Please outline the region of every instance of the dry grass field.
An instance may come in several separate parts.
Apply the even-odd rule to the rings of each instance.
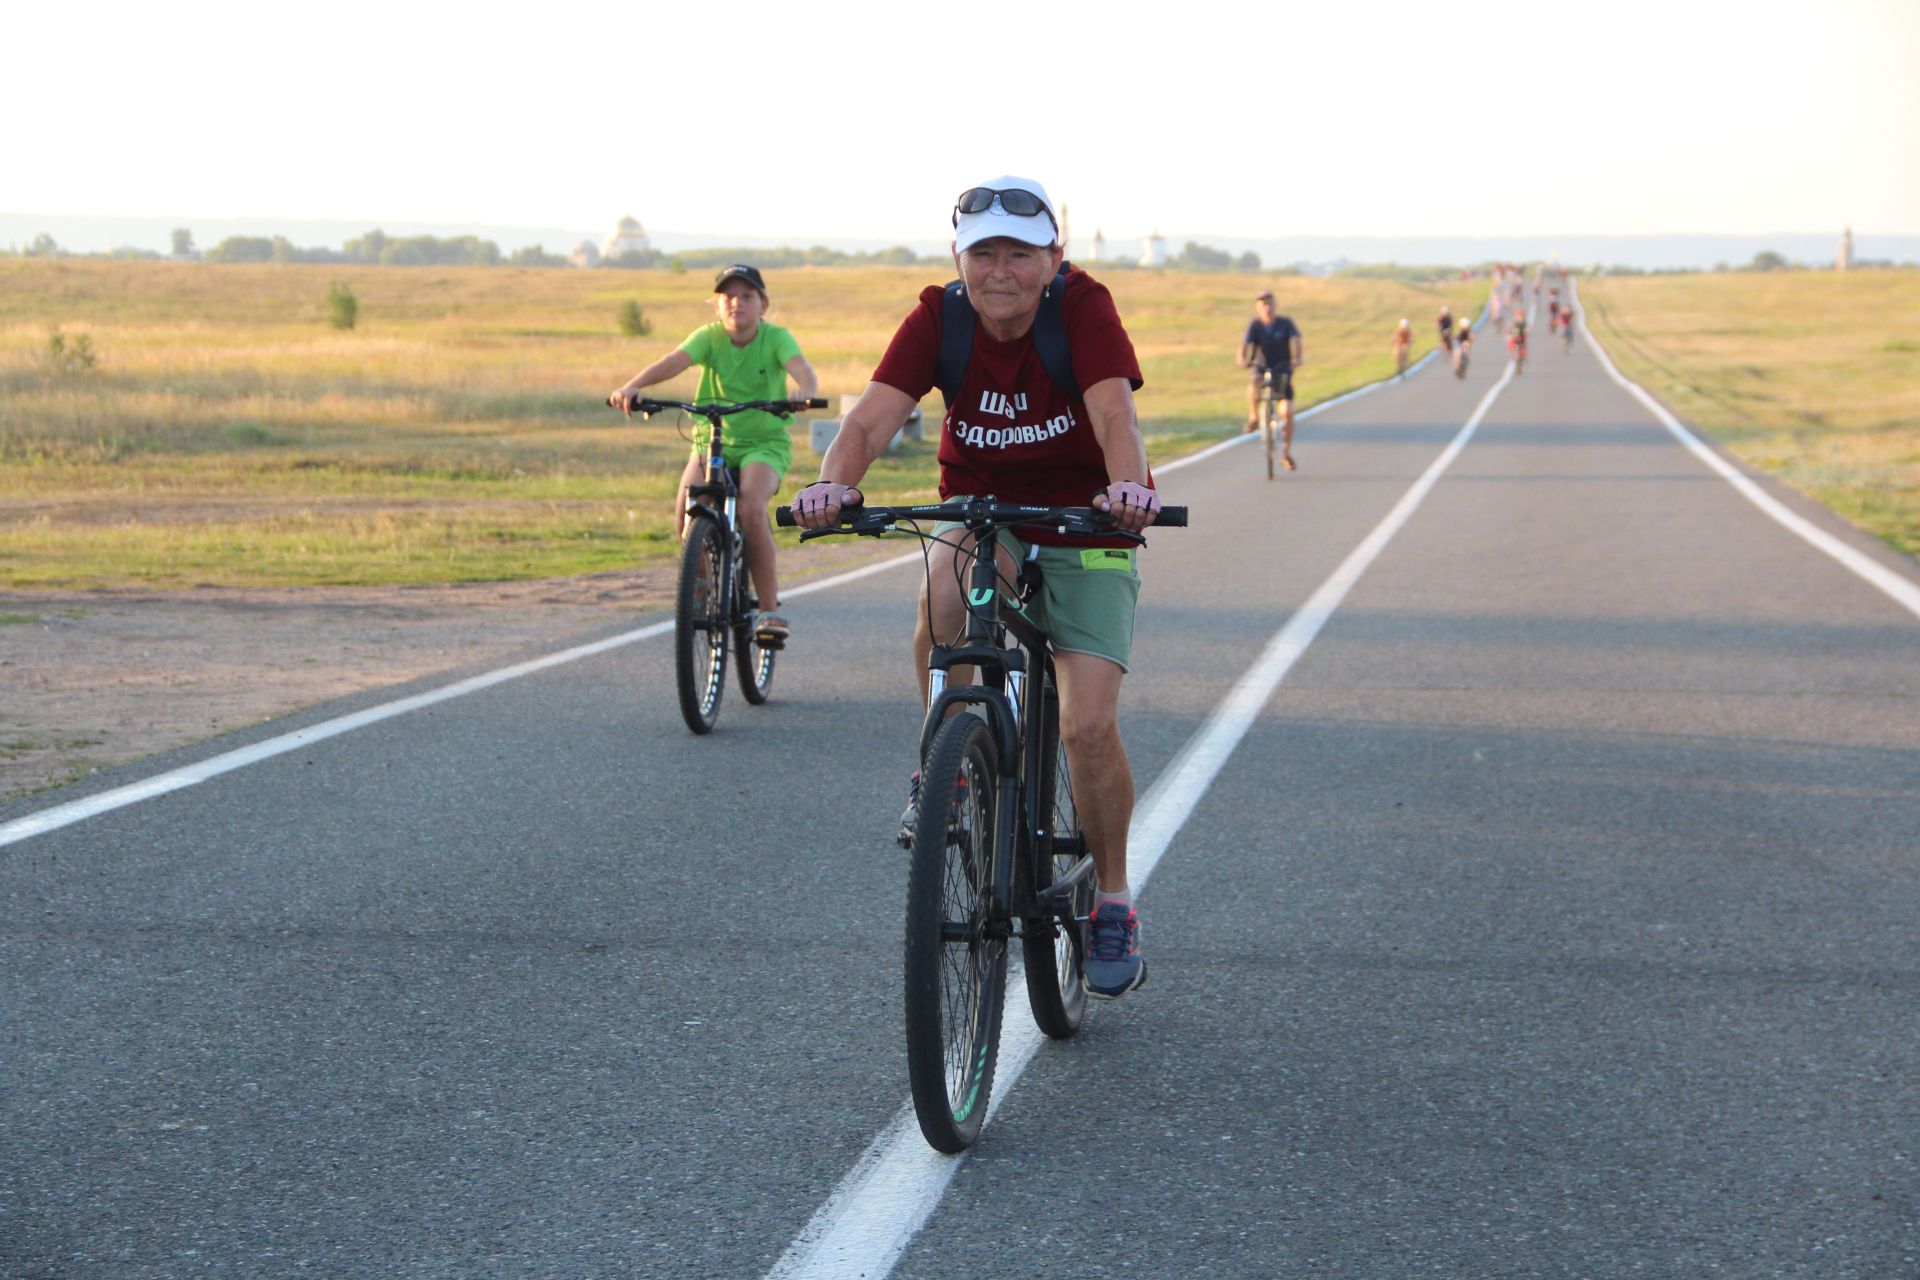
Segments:
[[[600,397],[710,316],[706,272],[361,267],[0,259],[0,585],[33,589],[462,582],[562,576],[615,569],[671,555],[668,494],[687,447],[674,423],[625,423]],[[1244,410],[1244,376],[1231,362],[1257,286],[1273,286],[1306,335],[1308,363],[1297,383],[1304,406],[1390,372],[1389,335],[1397,318],[1479,305],[1483,285],[1115,270],[1097,274],[1114,289],[1148,379],[1139,401],[1152,456],[1163,461],[1235,430]],[[793,268],[769,273],[775,320],[793,328],[829,396],[858,391],[920,287],[947,277],[936,267]],[[932,491],[932,443],[903,448],[874,474],[873,492],[891,497]],[[337,280],[359,299],[357,328],[330,329],[326,293]],[[653,326],[648,337],[623,337],[616,317],[632,300]],[[794,481],[810,478],[815,464],[800,427]],[[692,375],[668,390],[691,396]]]
[[[1920,556],[1920,271],[1795,272],[1600,278],[1579,285],[1589,321],[1624,374],[1640,382],[1689,422],[1698,424],[1748,463],[1771,473],[1910,555]]]

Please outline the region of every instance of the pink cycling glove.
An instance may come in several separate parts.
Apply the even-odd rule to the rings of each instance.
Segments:
[[[1161,502],[1157,493],[1148,487],[1129,481],[1109,483],[1105,491],[1111,508],[1129,507],[1142,508],[1152,513],[1161,509]]]

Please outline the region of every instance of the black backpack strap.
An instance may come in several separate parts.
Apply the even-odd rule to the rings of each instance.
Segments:
[[[941,335],[936,384],[950,410],[963,384],[970,359],[977,317],[971,304],[966,298],[962,281],[951,281],[942,294]],[[1064,321],[1063,300],[1070,263],[1064,262],[1043,296],[1032,332],[1036,350],[1048,376],[1071,400],[1082,398],[1073,370],[1070,344]]]
[[[1050,379],[1072,400],[1081,400],[1081,393],[1073,371],[1070,344],[1064,321],[1063,300],[1070,264],[1063,261],[1059,272],[1046,290],[1033,329],[1033,336],[1037,352]]]
[[[936,382],[948,409],[952,408],[961,388],[970,358],[977,316],[966,297],[962,280],[954,280],[944,288],[942,299],[940,348]]]

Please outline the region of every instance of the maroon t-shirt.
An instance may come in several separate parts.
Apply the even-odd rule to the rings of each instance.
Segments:
[[[957,397],[944,418],[938,452],[941,497],[990,494],[1003,501],[1047,505],[1084,505],[1109,482],[1104,453],[1095,437],[1084,401],[1067,395],[1049,378],[1030,334],[1010,342],[996,340],[977,325],[970,360]],[[1083,389],[1113,377],[1125,377],[1136,391],[1143,383],[1137,359],[1107,288],[1076,267],[1068,273],[1061,305],[1075,377]],[[929,285],[895,335],[872,378],[918,400],[933,390],[938,374],[943,288]],[[1101,543],[1023,528],[1021,536],[1035,542],[1087,546]]]

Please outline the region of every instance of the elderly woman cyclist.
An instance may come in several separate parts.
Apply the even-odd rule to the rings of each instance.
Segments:
[[[1006,175],[961,192],[953,211],[953,254],[976,324],[967,366],[943,422],[938,452],[941,498],[991,494],[1003,501],[1055,505],[1091,505],[1111,512],[1119,529],[1137,533],[1159,509],[1132,400],[1142,381],[1134,350],[1107,289],[1077,268],[1064,272],[1057,220],[1043,185]],[[1129,658],[1139,581],[1134,547],[1120,539],[1093,555],[1088,542],[1026,529],[999,544],[1009,577],[1026,542],[1039,544],[1045,587],[1030,611],[1053,639],[1062,703],[1062,732],[1098,884],[1084,977],[1089,993],[1112,999],[1145,981],[1137,917],[1127,876],[1127,830],[1134,802],[1133,780],[1117,724],[1118,695]],[[848,414],[822,462],[820,480],[802,490],[793,505],[801,525],[827,528],[857,496],[855,487],[919,400],[938,383],[944,290],[930,285],[897,330],[866,391]],[[963,635],[966,617],[953,547],[934,543],[914,641],[914,658],[924,702],[928,653],[934,637]],[[1032,330],[1049,290],[1063,290],[1060,302],[1077,394],[1050,378]],[[916,774],[902,830],[911,831],[919,797]]]

